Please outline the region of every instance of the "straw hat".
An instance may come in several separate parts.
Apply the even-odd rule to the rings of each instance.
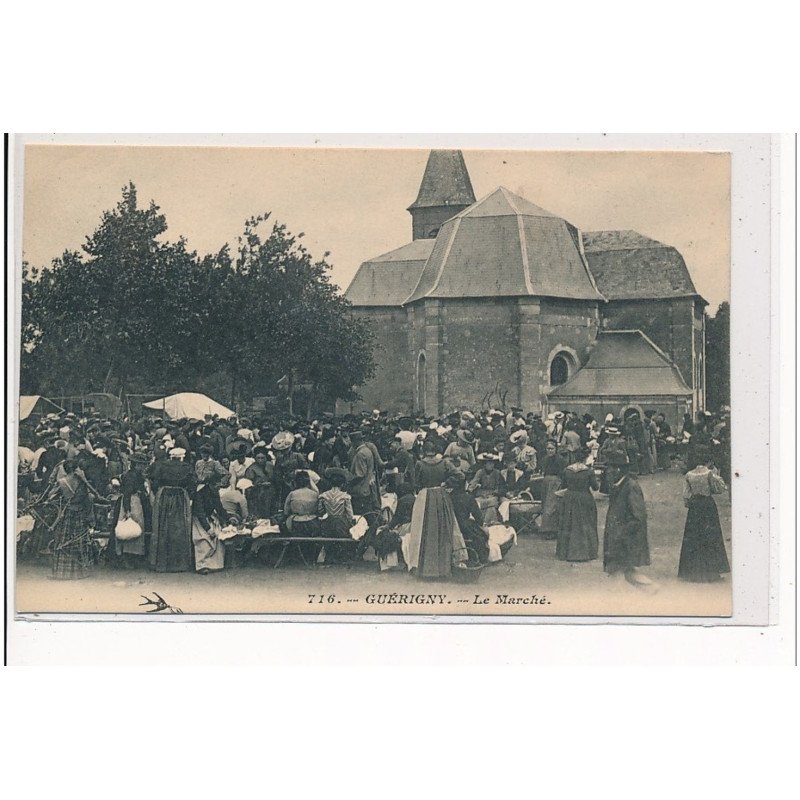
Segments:
[[[457,438],[462,442],[466,444],[473,444],[475,437],[471,430],[465,429],[459,429],[456,434]]]
[[[271,443],[272,450],[284,451],[292,447],[294,443],[294,436],[291,432],[285,431],[281,431],[272,438]]]

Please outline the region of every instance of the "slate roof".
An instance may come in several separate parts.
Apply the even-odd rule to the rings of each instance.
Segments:
[[[475,202],[475,197],[462,152],[458,150],[432,150],[429,155],[417,198],[408,210],[428,207],[451,206],[468,206]]]
[[[683,258],[677,249],[630,230],[582,232],[585,256],[598,288],[608,300],[623,299],[650,299],[689,296],[697,296],[697,292]]]
[[[453,217],[442,225],[431,254],[420,275],[418,283],[405,302],[413,302],[425,297],[438,298],[522,296],[544,296],[603,301],[581,252],[580,232],[571,224],[500,186],[493,192]]]
[[[394,250],[362,263],[345,293],[345,297],[355,306],[400,306],[414,289],[427,259],[434,246],[434,239],[418,239]]]
[[[678,396],[691,395],[691,390],[686,384],[676,366],[645,334],[638,330],[621,331],[600,331],[587,362],[570,380],[550,391],[549,397],[572,397],[635,396],[639,397],[656,396]]]

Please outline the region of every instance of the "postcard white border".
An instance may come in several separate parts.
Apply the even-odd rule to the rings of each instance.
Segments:
[[[794,205],[786,184],[795,169],[791,139],[761,135],[596,134],[498,135],[479,134],[397,135],[173,135],[24,135],[12,137],[9,168],[13,189],[9,231],[10,263],[21,263],[21,198],[22,150],[27,143],[290,146],[345,147],[435,147],[613,150],[712,150],[732,153],[732,266],[731,299],[732,312],[733,470],[742,476],[734,481],[733,575],[734,607],[732,618],[608,618],[604,617],[452,618],[403,617],[404,622],[457,623],[458,630],[465,630],[464,623],[480,622],[482,628],[512,621],[518,626],[609,625],[617,626],[754,626],[777,622],[788,598],[779,567],[793,563],[794,541],[784,523],[782,538],[778,522],[786,519],[787,504],[779,503],[785,474],[787,430],[794,426],[787,421],[785,398],[777,393],[794,347],[777,348],[779,330],[785,334],[788,286],[795,285],[785,257],[791,257],[790,215],[777,213]],[[13,557],[8,560],[9,647],[32,656],[41,649],[48,631],[60,642],[78,633],[84,640],[103,630],[118,639],[131,627],[120,623],[124,616],[102,616],[103,625],[86,624],[98,618],[79,615],[59,615],[59,620],[13,620]],[[19,292],[10,269],[6,286],[14,300],[14,334],[18,339],[9,352],[7,383],[7,435],[16,437],[17,351],[19,332]],[[135,639],[159,639],[168,630],[171,642],[185,637],[188,642],[210,626],[180,625],[178,629],[160,624],[176,620],[164,617],[157,622],[148,618],[147,634],[136,628]],[[319,631],[325,626],[341,632],[348,625],[324,616],[322,626],[312,616],[226,616],[225,621],[300,621]],[[366,616],[358,619],[373,631],[378,623],[393,623],[398,619]],[[14,448],[8,448],[8,480],[13,480],[15,471]],[[220,622],[219,618],[195,615],[180,622]],[[269,625],[271,632],[305,627]],[[248,625],[215,626],[215,632],[221,627],[252,631]],[[7,508],[7,522],[13,522],[13,508]],[[14,525],[6,525],[12,538]],[[429,627],[441,631],[442,624]]]

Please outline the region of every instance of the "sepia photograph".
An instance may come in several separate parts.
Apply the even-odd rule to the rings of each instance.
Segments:
[[[731,240],[731,156],[722,151],[273,147],[53,143],[24,145],[21,237],[16,502],[15,612],[20,615],[286,615],[488,617],[731,617],[733,605],[730,312]]]

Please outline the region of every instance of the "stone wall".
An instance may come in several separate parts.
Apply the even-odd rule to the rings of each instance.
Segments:
[[[696,383],[695,344],[695,297],[683,297],[663,300],[619,300],[609,301],[604,310],[604,327],[613,330],[640,330],[647,336],[674,361],[687,385],[692,389]]]
[[[441,412],[447,412],[458,409],[501,405],[504,396],[507,405],[517,405],[519,398],[519,317],[515,299],[469,299],[447,300],[441,306],[442,339],[441,348],[443,369],[440,380]]]
[[[567,353],[571,362],[571,374],[586,362],[589,348],[596,338],[599,322],[598,308],[595,302],[524,298],[425,300],[409,307],[409,356],[415,393],[414,408],[430,415],[449,412],[456,409],[498,406],[505,400],[506,406],[519,405],[526,410],[541,411],[549,386],[549,368],[552,357],[559,352]],[[425,378],[422,382],[418,375],[420,353],[424,354]],[[419,395],[424,382],[425,402],[421,402]]]
[[[412,210],[412,236],[413,240],[434,238],[443,224],[468,206],[462,206],[421,208]]]
[[[587,362],[590,349],[596,339],[600,324],[600,312],[596,302],[542,298],[539,302],[537,363],[531,358],[528,368],[533,373],[522,403],[525,410],[542,411],[550,388],[550,363],[557,354],[563,353],[570,364],[569,379]],[[526,300],[520,298],[520,304]]]
[[[374,379],[357,390],[363,399],[352,404],[340,402],[337,406],[337,413],[345,413],[376,408],[394,413],[411,411],[413,400],[412,374],[408,361],[409,346],[407,316],[406,309],[399,307],[354,307],[353,312],[354,316],[368,320],[375,337],[374,357],[377,367]]]

